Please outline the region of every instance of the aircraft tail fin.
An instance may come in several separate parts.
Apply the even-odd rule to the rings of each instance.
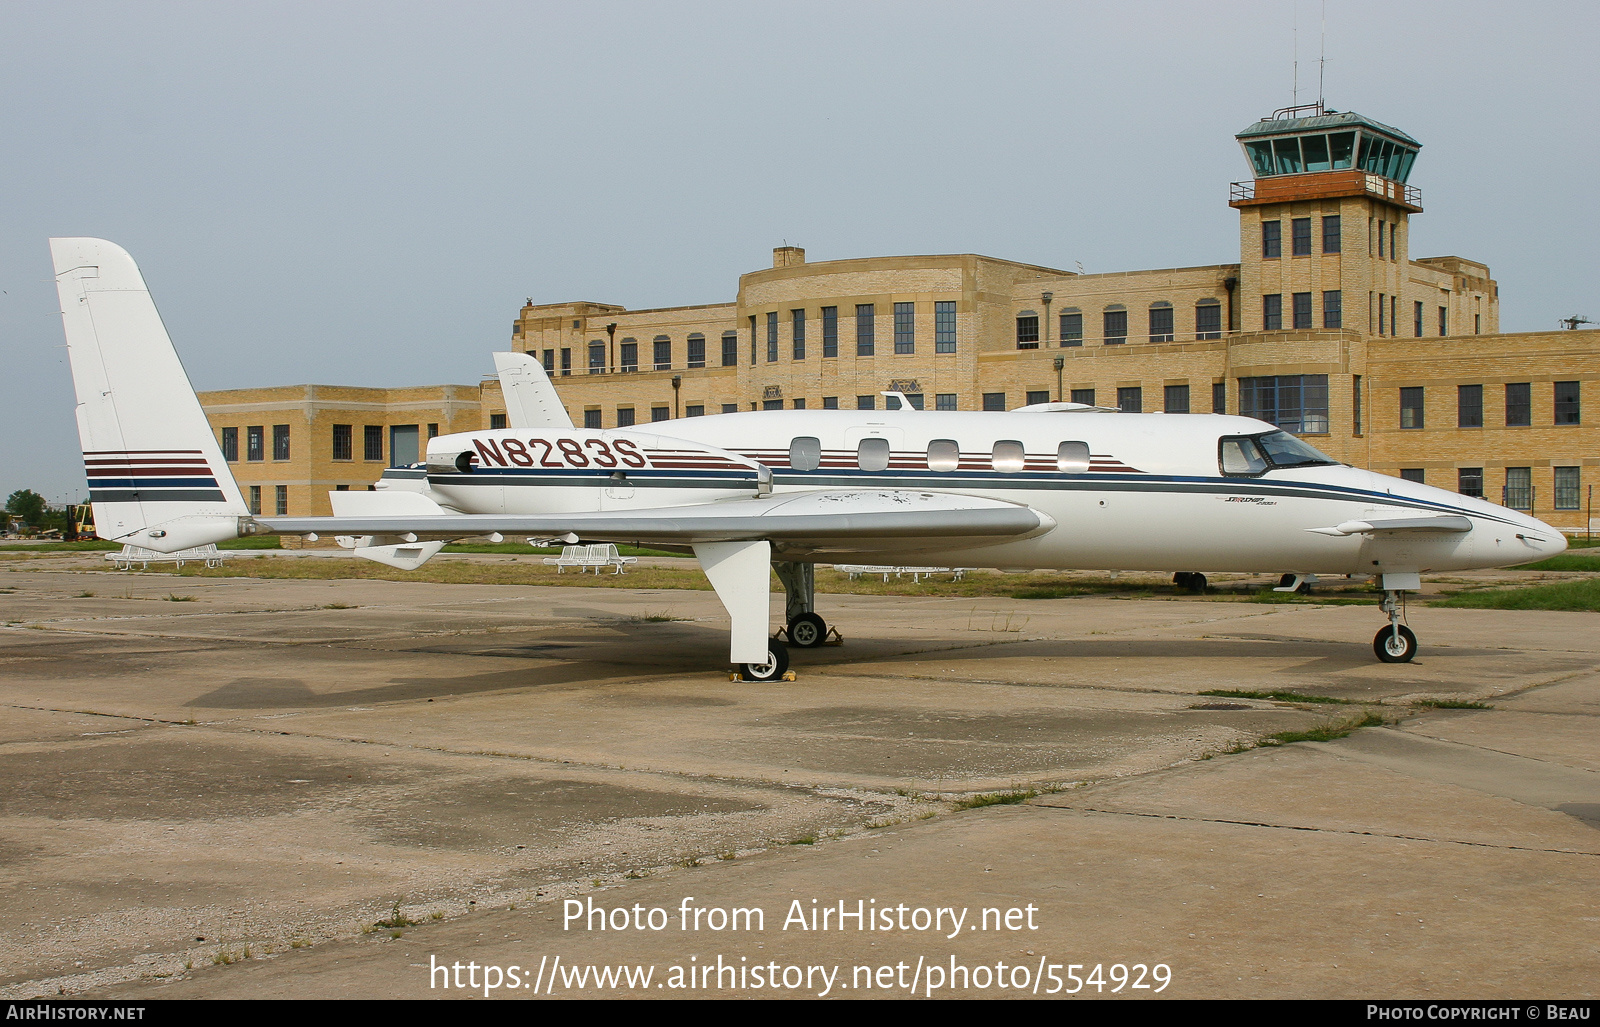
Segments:
[[[102,239],[70,238],[50,242],[77,402],[76,413],[98,536],[169,553],[236,537],[249,513],[134,261],[124,249]]]
[[[507,409],[508,426],[512,428],[574,428],[573,423],[560,400],[542,365],[530,354],[517,352],[497,352],[493,354]]]

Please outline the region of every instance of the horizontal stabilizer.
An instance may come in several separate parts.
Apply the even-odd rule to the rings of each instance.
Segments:
[[[1460,533],[1472,530],[1472,522],[1468,517],[1457,515],[1436,515],[1419,517],[1359,520],[1351,520],[1329,527],[1305,529],[1312,532],[1337,537],[1395,531],[1434,531]]]

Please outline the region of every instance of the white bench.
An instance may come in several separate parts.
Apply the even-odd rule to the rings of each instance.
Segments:
[[[174,562],[179,569],[188,561],[199,561],[209,568],[221,566],[227,554],[218,550],[214,544],[182,550],[171,553],[164,553],[126,543],[120,552],[105,553],[105,559],[112,562],[119,570],[130,570],[136,563],[143,569],[153,562]]]
[[[580,573],[592,567],[597,575],[603,567],[615,567],[615,573],[621,574],[627,565],[637,562],[637,558],[619,555],[616,545],[612,544],[582,546],[564,546],[560,557],[547,557],[542,561],[547,565],[556,566],[559,574],[569,567],[577,567]]]
[[[910,574],[915,582],[919,582],[922,577],[945,573],[952,574],[952,581],[959,581],[963,579],[967,568],[934,567],[919,567],[884,565],[833,565],[833,569],[847,573],[849,579],[854,580],[865,574],[881,574],[886,583],[891,574],[900,577]]]

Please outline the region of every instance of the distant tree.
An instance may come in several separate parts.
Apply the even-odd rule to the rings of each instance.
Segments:
[[[13,492],[8,498],[6,505],[7,512],[16,518],[30,525],[39,526],[43,522],[46,502],[44,497],[30,490],[24,489]]]

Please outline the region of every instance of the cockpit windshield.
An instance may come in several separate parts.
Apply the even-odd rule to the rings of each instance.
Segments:
[[[1339,463],[1292,434],[1281,430],[1260,435],[1223,437],[1219,443],[1219,465],[1223,474],[1229,476],[1256,476],[1273,469],[1322,465],[1335,465]]]

